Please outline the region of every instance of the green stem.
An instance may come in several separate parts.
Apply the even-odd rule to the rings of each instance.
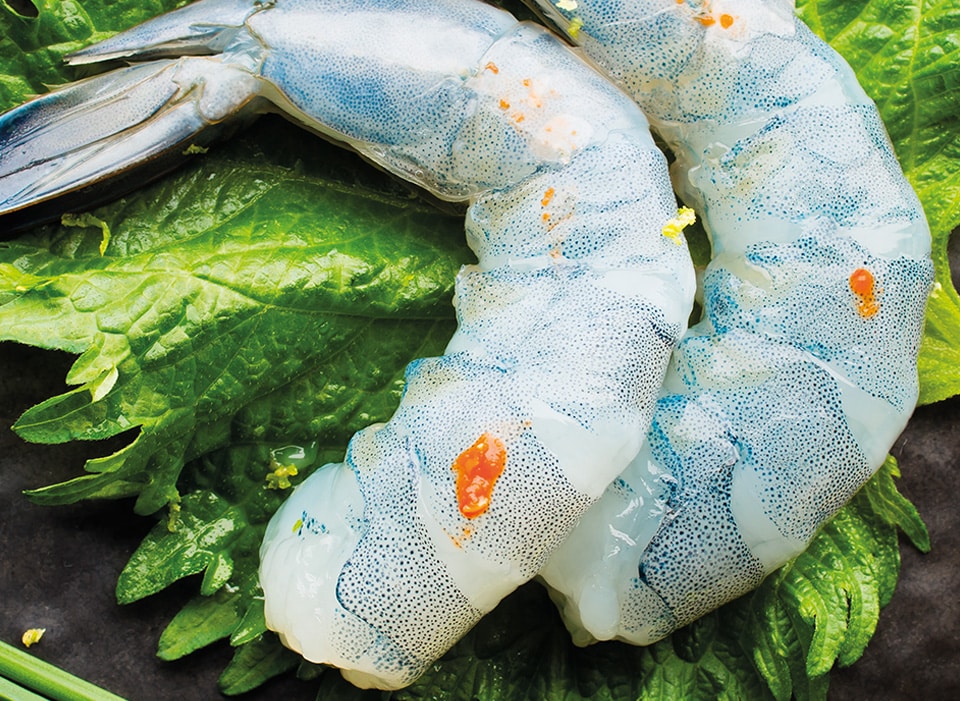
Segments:
[[[122,698],[35,657],[0,640],[0,676],[7,678],[1,682],[12,681],[56,701],[124,701]],[[0,694],[9,693],[11,701],[33,701],[39,697],[10,683],[13,691],[9,692],[4,686],[0,686]],[[12,695],[18,691],[20,696]]]
[[[44,698],[23,687],[22,687],[7,679],[0,677],[0,700],[5,701],[47,701]]]

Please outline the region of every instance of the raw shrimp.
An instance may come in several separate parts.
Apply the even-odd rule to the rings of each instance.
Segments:
[[[926,297],[932,281],[929,232],[920,204],[903,176],[876,109],[845,62],[794,17],[792,3],[784,1],[603,0],[537,0],[591,58],[636,99],[676,156],[672,171],[678,192],[701,214],[714,249],[703,279],[703,319],[686,334],[673,358],[644,448],[541,571],[577,643],[614,638],[648,645],[759,584],[766,575],[802,551],[819,528],[876,471],[913,410],[917,396],[916,363]]]
[[[649,135],[647,121],[633,102],[546,31],[488,6],[467,0],[206,0],[176,11],[73,55],[73,64],[123,59],[144,62],[67,87],[5,115],[0,123],[0,205],[7,212],[88,187],[106,173],[125,170],[193,142],[199,132],[238,114],[274,107],[443,198],[469,201],[467,236],[479,263],[463,267],[456,284],[457,331],[444,356],[411,363],[401,404],[390,422],[360,431],[350,443],[344,464],[325,466],[296,490],[271,521],[261,549],[266,623],[306,659],[338,665],[354,683],[389,688],[407,685],[513,588],[534,575],[588,507],[635,455],[647,427],[670,354],[685,330],[695,284],[664,159]]]

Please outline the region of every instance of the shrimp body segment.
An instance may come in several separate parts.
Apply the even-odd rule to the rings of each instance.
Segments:
[[[464,0],[248,0],[203,0],[74,55],[74,63],[123,58],[134,65],[69,87],[5,115],[0,123],[0,200],[9,211],[86,186],[97,157],[102,170],[121,170],[239,112],[277,109],[443,198],[469,201],[466,234],[479,262],[462,268],[456,284],[457,331],[444,356],[411,363],[401,404],[390,422],[363,430],[351,440],[344,463],[323,467],[291,494],[269,525],[260,555],[267,624],[309,660],[337,665],[357,685],[393,688],[408,684],[519,583],[533,577],[589,506],[640,449],[670,355],[685,329],[696,283],[686,247],[663,231],[678,215],[664,157],[653,144],[646,119],[633,102],[550,34],[492,7]],[[128,110],[123,106],[137,99],[151,109]]]
[[[351,106],[353,144],[367,156],[446,197],[470,197],[466,234],[479,262],[461,270],[455,293],[459,327],[444,356],[415,362],[408,368],[402,404],[388,424],[367,428],[352,439],[344,464],[324,468],[299,488],[273,519],[263,543],[261,573],[269,625],[307,658],[339,665],[354,684],[387,687],[407,685],[518,584],[534,576],[586,509],[638,450],[670,352],[683,331],[694,286],[686,251],[660,233],[677,211],[662,157],[653,144],[641,112],[549,35],[479,4],[437,3],[442,20],[436,28],[424,21],[435,4],[411,3],[411,23],[398,26],[396,8],[386,8],[362,56],[369,64],[350,79],[383,83],[362,93],[374,104],[406,83],[412,83],[382,117]],[[434,41],[422,65],[408,66],[376,58],[381,45],[421,46]],[[330,61],[351,53],[338,46]]]
[[[678,158],[672,168],[676,188],[703,217],[715,254],[703,279],[704,317],[684,337],[673,357],[643,450],[546,565],[541,574],[559,598],[568,626],[579,643],[615,638],[646,645],[757,586],[766,575],[802,551],[819,528],[878,469],[913,409],[918,394],[916,364],[926,299],[932,280],[929,231],[920,204],[903,176],[876,109],[845,62],[793,16],[792,2],[661,0],[548,2],[537,0],[637,102]]]

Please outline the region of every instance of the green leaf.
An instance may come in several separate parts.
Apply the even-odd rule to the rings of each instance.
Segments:
[[[271,678],[289,671],[297,667],[301,659],[298,655],[281,646],[272,634],[263,636],[237,649],[231,661],[219,679],[220,690],[227,695],[238,695],[256,688]]]
[[[766,681],[773,696],[778,701],[787,701],[793,696],[793,677],[801,678],[805,676],[804,654],[798,640],[792,634],[790,620],[775,594],[773,587],[765,586],[754,595],[750,605],[744,607],[747,611],[747,618],[740,637],[740,643],[746,649],[752,649],[752,660],[761,677]],[[765,634],[754,637],[757,630]]]
[[[315,665],[308,666],[304,674],[305,665],[301,665],[299,676],[306,681],[313,681],[319,679],[319,685],[315,701],[383,701],[393,696],[380,691],[371,689],[360,689],[343,680],[339,674],[332,670]]]
[[[247,604],[247,608],[240,621],[232,630],[230,637],[230,644],[236,647],[252,642],[267,632],[262,602],[257,598]]]
[[[947,399],[960,393],[960,300],[949,278],[947,257],[945,248],[938,252],[939,266],[937,279],[927,305],[925,332],[918,361],[918,368],[921,380],[919,404],[927,404]]]
[[[914,521],[909,527],[914,528],[919,521],[915,513],[905,516],[901,510],[904,499],[895,489],[893,482],[897,467],[891,458],[849,505],[824,527],[807,550],[765,582],[756,593],[731,605],[737,606],[750,599],[753,606],[760,602],[766,614],[754,618],[749,635],[754,639],[770,636],[772,640],[757,651],[758,667],[777,698],[784,698],[791,689],[782,675],[783,666],[771,661],[771,649],[786,649],[793,694],[798,697],[819,697],[826,692],[827,673],[836,661],[847,666],[859,658],[874,632],[881,607],[889,601],[899,571],[898,524]]]
[[[960,224],[960,102],[957,97],[960,84],[960,5],[954,0],[825,0],[808,0],[798,3],[800,16],[848,60],[866,92],[876,101],[906,175],[921,200],[931,228],[936,284],[928,302],[926,326],[919,363],[921,405],[942,400],[960,393],[960,300],[951,280],[947,250],[950,235]]]
[[[178,613],[164,631],[159,641],[157,654],[162,660],[175,660],[216,641],[230,636],[240,623],[242,612],[238,607],[240,597],[236,594],[221,590],[214,595],[194,598]]]
[[[279,130],[290,141],[302,135],[286,125],[258,142],[255,135],[237,141],[200,165],[143,193],[154,208],[134,207],[123,201],[97,211],[98,218],[115,221],[107,255],[98,254],[99,232],[51,227],[0,248],[0,260],[20,275],[8,275],[0,308],[0,338],[82,353],[67,378],[80,387],[28,410],[13,427],[26,440],[48,443],[105,438],[137,426],[141,435],[125,450],[87,466],[95,475],[33,492],[36,499],[52,504],[139,490],[138,512],[151,513],[176,496],[176,480],[183,462],[225,443],[227,425],[264,395],[307,381],[324,384],[330,406],[303,429],[343,436],[367,423],[372,407],[360,407],[359,399],[377,391],[395,397],[401,389],[400,370],[421,342],[437,349],[437,341],[450,333],[452,283],[459,263],[470,258],[462,242],[461,223],[409,199],[387,199],[396,189],[349,188],[332,178],[294,169],[264,153],[267,139],[276,147]],[[329,154],[329,145],[312,143],[317,158]],[[382,346],[380,355],[364,351],[370,343]]]
[[[246,522],[241,513],[218,495],[208,492],[195,492],[185,496],[177,509],[177,518],[160,522],[154,527],[131,557],[120,576],[117,588],[117,598],[122,603],[132,602],[161,590],[178,579],[205,571],[218,570],[222,561],[235,541],[243,536]],[[163,563],[158,570],[157,563]]]
[[[709,615],[695,625],[652,647],[641,648],[615,643],[604,643],[585,648],[573,648],[546,593],[537,585],[528,585],[507,598],[437,664],[412,686],[395,694],[396,699],[413,700],[440,698],[456,700],[481,699],[592,699],[610,701],[617,699],[719,699],[764,699],[769,694],[749,664],[744,666],[743,649],[719,613]]]

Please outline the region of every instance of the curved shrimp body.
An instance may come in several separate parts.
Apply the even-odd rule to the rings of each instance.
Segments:
[[[795,18],[790,2],[650,0],[558,2],[545,8],[635,98],[678,158],[672,169],[676,187],[701,213],[715,252],[703,278],[703,319],[686,334],[674,356],[643,449],[542,571],[578,643],[615,638],[645,645],[757,586],[766,575],[802,551],[818,529],[875,472],[912,412],[917,396],[916,362],[926,297],[932,280],[929,232],[919,203],[902,174],[877,112],[844,61]]]
[[[463,268],[455,286],[459,328],[444,356],[411,363],[401,404],[390,422],[365,429],[351,440],[344,464],[325,466],[296,490],[271,521],[260,553],[267,625],[309,660],[340,665],[351,680],[363,686],[401,687],[414,679],[517,584],[534,576],[552,550],[639,450],[671,352],[685,329],[695,285],[686,247],[669,233],[677,211],[665,164],[636,105],[549,34],[488,6],[460,0],[276,0],[272,2],[208,0],[163,17],[73,56],[74,63],[120,58],[150,61],[75,85],[4,116],[1,157],[0,196],[11,209],[86,186],[85,175],[66,166],[95,157],[119,170],[242,110],[279,109],[307,126],[347,143],[380,165],[449,199],[470,200],[466,231],[479,263]],[[67,145],[60,155],[49,156],[55,140]],[[151,106],[135,113],[127,103]]]
[[[638,450],[669,355],[684,329],[694,284],[684,248],[661,232],[677,211],[661,154],[655,149],[640,111],[545,32],[475,4],[440,3],[436,27],[423,19],[435,5],[416,2],[406,25],[389,6],[361,54],[338,46],[330,58],[363,55],[363,67],[346,60],[346,131],[359,151],[446,197],[471,197],[466,233],[479,261],[460,272],[455,292],[459,328],[443,357],[417,361],[408,368],[403,398],[393,419],[353,437],[344,464],[325,467],[296,491],[271,522],[261,550],[267,624],[310,660],[334,663],[358,686],[406,686],[519,583],[531,578],[588,507]],[[378,57],[384,46],[398,55],[432,43],[422,64],[397,66]],[[385,114],[381,103],[386,90],[396,95]],[[356,103],[358,91],[376,112]]]

